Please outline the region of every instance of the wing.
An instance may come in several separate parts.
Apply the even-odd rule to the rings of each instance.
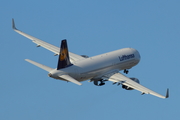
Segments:
[[[143,93],[141,94],[149,94],[162,98],[168,98],[169,96],[169,92],[168,88],[167,91],[166,96],[161,95],[143,86],[127,77],[120,73],[116,73],[118,72],[105,75],[104,74],[103,79],[107,79],[109,81],[120,83],[127,86],[137,90],[141,92]]]
[[[23,32],[19,30],[15,27],[14,19],[12,19],[12,27],[14,31],[22,35],[27,38],[29,38],[33,42],[37,44],[37,47],[41,46],[53,52],[54,53],[56,54],[54,55],[59,55],[60,48],[48,43],[34,37]],[[85,59],[85,58],[79,55],[69,52],[70,56],[70,59],[72,63],[79,60]]]

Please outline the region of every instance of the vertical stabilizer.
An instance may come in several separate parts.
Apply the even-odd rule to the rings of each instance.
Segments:
[[[68,67],[71,65],[72,65],[69,58],[69,53],[66,39],[61,41],[61,45],[59,57],[58,63],[57,70]]]

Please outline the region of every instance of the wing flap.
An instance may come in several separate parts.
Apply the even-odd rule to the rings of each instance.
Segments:
[[[167,90],[166,96],[160,95],[160,94],[153,91],[143,86],[127,77],[120,73],[117,73],[113,75],[108,78],[109,81],[116,82],[121,82],[121,84],[122,84],[137,90],[143,93],[144,94],[149,94],[162,98],[168,98],[169,96],[169,90]]]

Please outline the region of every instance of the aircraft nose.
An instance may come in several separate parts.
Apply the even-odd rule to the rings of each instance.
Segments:
[[[141,57],[139,53],[136,49],[131,48],[131,49],[133,52],[135,56],[135,58],[137,61],[138,63],[140,61]]]
[[[136,53],[135,57],[136,55],[136,60],[139,62],[141,58],[141,57],[138,51],[136,49],[135,55]]]

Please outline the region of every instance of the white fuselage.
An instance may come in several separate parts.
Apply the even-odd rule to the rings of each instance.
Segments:
[[[122,49],[107,53],[99,55],[82,60],[77,62],[73,63],[73,65],[63,69],[57,70],[56,69],[49,73],[52,75],[50,76],[56,79],[59,79],[64,80],[60,78],[58,76],[65,73],[69,75],[79,81],[82,81],[94,78],[97,78],[102,75],[109,72],[109,71],[116,70],[121,71],[119,70],[129,69],[138,64],[140,60],[140,55],[138,51],[132,48],[126,48]]]

